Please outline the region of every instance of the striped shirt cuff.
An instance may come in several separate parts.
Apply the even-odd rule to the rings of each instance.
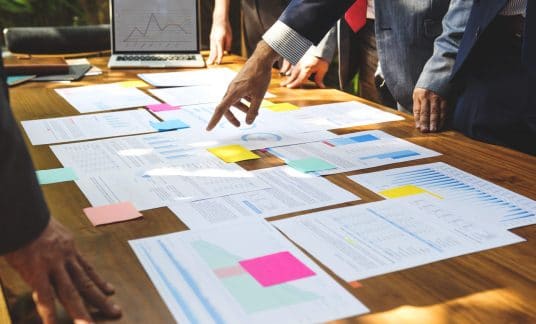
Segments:
[[[301,35],[281,21],[277,21],[263,36],[263,40],[274,50],[280,55],[294,65],[296,65],[299,61],[306,53],[312,44],[313,43]]]

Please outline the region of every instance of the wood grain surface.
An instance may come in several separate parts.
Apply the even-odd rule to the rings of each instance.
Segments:
[[[536,323],[536,226],[529,226],[512,231],[528,240],[522,243],[455,258],[364,280],[361,288],[354,288],[337,279],[341,284],[372,310],[370,314],[336,322],[346,323]],[[173,323],[173,318],[126,242],[131,239],[185,230],[186,226],[166,208],[144,211],[142,219],[95,228],[89,222],[82,211],[89,203],[74,182],[44,186],[43,190],[53,215],[75,233],[79,248],[105,278],[115,285],[117,292],[114,298],[123,306],[124,314],[118,323]],[[414,128],[411,115],[403,121],[338,130],[340,134],[360,130],[378,129],[442,153],[439,157],[348,173],[328,176],[329,180],[361,197],[362,201],[345,204],[349,206],[383,199],[349,180],[348,175],[376,171],[390,168],[442,161],[536,200],[536,158],[504,148],[474,141],[452,131],[435,134],[423,134]],[[49,83],[28,83],[11,89],[11,101],[17,121],[73,115],[78,112],[53,92],[54,88],[131,80],[137,79],[136,74],[145,70],[106,70],[107,58],[95,58],[91,61],[105,71],[102,76],[85,77],[82,81],[69,84]],[[289,102],[301,106],[361,99],[335,90],[321,90],[310,87],[294,90],[279,87],[280,77],[274,70],[270,91],[278,96],[273,102]],[[13,271],[0,262],[0,269],[13,323],[37,321],[30,301],[28,289]],[[48,146],[31,146],[26,138],[36,169],[43,169],[62,167]],[[266,153],[260,153],[262,160],[243,162],[242,166],[249,170],[283,164],[280,160]],[[225,58],[222,66],[238,70],[243,63],[243,59],[231,56]],[[301,212],[274,218],[278,219],[305,213]]]

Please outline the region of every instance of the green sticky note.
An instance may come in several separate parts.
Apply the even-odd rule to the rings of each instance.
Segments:
[[[37,178],[40,185],[43,185],[70,181],[79,180],[75,172],[72,168],[57,168],[59,169],[40,170],[36,171]]]
[[[329,170],[337,168],[329,163],[323,160],[318,158],[313,157],[309,158],[297,160],[287,161],[287,165],[297,170],[305,173],[312,172],[322,171]]]

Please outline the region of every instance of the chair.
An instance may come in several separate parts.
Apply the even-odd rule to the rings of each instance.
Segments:
[[[21,27],[5,28],[3,32],[7,50],[16,55],[56,55],[69,56],[98,54],[109,51],[111,46],[110,39],[110,25],[94,25],[92,26],[47,27]]]

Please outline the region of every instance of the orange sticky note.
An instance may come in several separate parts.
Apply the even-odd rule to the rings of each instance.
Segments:
[[[120,82],[119,85],[126,88],[134,88],[142,87],[146,87],[150,86],[146,83],[140,80],[131,80],[133,81],[128,81]]]
[[[206,149],[227,163],[231,163],[248,160],[258,159],[261,157],[256,154],[252,152],[244,147],[240,145],[228,145],[222,146]]]
[[[86,215],[92,224],[95,226],[113,223],[126,221],[142,217],[142,215],[129,201],[121,203],[103,206],[86,208],[83,210]]]

